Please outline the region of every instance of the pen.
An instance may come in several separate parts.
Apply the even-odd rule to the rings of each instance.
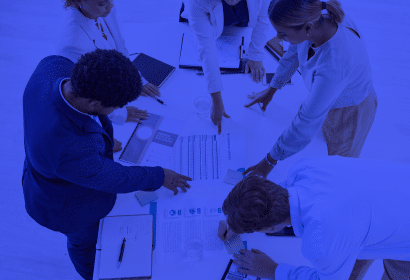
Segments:
[[[117,268],[118,270],[120,266],[122,261],[124,251],[126,239],[124,237],[121,247],[121,249],[119,257],[117,264]]]
[[[158,102],[163,105],[166,105],[162,100],[153,96],[149,95],[147,95],[154,99]]]

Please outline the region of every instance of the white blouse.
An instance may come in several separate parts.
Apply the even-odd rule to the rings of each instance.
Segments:
[[[330,109],[358,105],[366,98],[373,88],[370,64],[364,40],[354,23],[347,16],[339,26],[338,30],[331,39],[319,47],[315,49],[315,54],[307,61],[308,50],[313,42],[306,41],[296,45],[291,45],[281,60],[274,77],[269,87],[281,89],[299,67],[306,87],[310,93],[300,108],[290,127],[282,133],[270,152],[273,159],[282,160],[298,152],[308,145],[313,137],[319,130],[325,119]],[[359,33],[360,39],[350,28],[355,30]]]
[[[218,57],[218,53],[216,45],[216,40],[222,33],[224,26],[224,18],[222,0],[184,0],[185,8],[183,15],[188,17],[189,25],[195,36],[207,86],[208,93],[218,92],[223,90],[223,86],[219,66]],[[248,26],[253,28],[250,44],[248,50],[248,57],[250,60],[261,61],[263,56],[263,49],[267,40],[267,34],[269,26],[269,20],[267,11],[269,6],[270,0],[247,0],[249,15],[249,21]]]

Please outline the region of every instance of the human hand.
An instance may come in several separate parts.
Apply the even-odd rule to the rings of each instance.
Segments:
[[[215,93],[211,94],[212,98],[211,117],[213,124],[218,126],[218,132],[219,136],[221,133],[221,129],[222,117],[229,118],[230,118],[230,116],[226,114],[223,103],[220,91]]]
[[[271,101],[276,90],[270,87],[268,87],[268,88],[258,93],[255,93],[251,95],[248,95],[249,100],[250,99],[254,99],[253,101],[246,105],[244,107],[248,108],[253,105],[257,103],[262,103],[261,109],[263,110],[261,111],[266,111],[266,107],[268,106]]]
[[[132,106],[126,106],[127,112],[127,117],[126,122],[134,122],[141,123],[142,118],[143,119],[147,119],[149,116],[149,115],[146,110],[140,110],[136,107]]]
[[[224,220],[222,220],[219,222],[218,231],[218,237],[223,241],[228,241],[233,237],[239,234],[236,233],[231,229],[228,230],[227,226]]]
[[[272,171],[273,167],[267,162],[266,158],[264,158],[256,165],[252,166],[245,170],[242,174],[245,175],[252,175],[261,176],[266,179],[267,175]],[[276,164],[276,160],[275,163],[273,164]]]
[[[233,256],[235,258],[232,262],[238,266],[237,271],[244,274],[247,274],[261,278],[275,279],[275,273],[278,263],[277,263],[264,253],[259,250],[255,249],[251,249],[251,251],[245,249],[241,249],[240,254],[234,253]]]
[[[157,97],[161,95],[161,93],[159,91],[158,87],[148,82],[148,83],[143,86],[142,89],[142,95],[149,95],[153,97]]]
[[[259,61],[247,60],[245,67],[245,73],[247,73],[251,72],[252,78],[254,82],[262,82],[265,74],[265,69],[262,61]]]
[[[177,187],[181,188],[184,192],[187,192],[186,188],[191,188],[187,181],[192,181],[192,179],[191,178],[177,173],[169,169],[163,168],[164,172],[164,181],[163,186],[168,189],[174,192],[175,196],[178,192]]]
[[[114,153],[118,152],[122,150],[122,143],[114,138],[114,142],[113,153]]]

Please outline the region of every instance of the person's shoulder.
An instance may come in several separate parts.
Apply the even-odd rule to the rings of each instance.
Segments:
[[[45,71],[56,71],[71,72],[74,67],[74,63],[69,59],[65,57],[57,55],[53,55],[45,57],[41,60],[38,66],[39,67]]]
[[[203,12],[211,12],[213,8],[219,4],[222,4],[221,0],[184,0],[184,4],[189,15],[190,14],[195,14]]]

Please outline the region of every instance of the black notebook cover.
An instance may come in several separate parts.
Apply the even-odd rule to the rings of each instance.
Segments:
[[[147,81],[156,86],[161,87],[162,85],[175,70],[176,68],[170,65],[160,61],[147,55],[141,52],[132,62],[133,64]]]

